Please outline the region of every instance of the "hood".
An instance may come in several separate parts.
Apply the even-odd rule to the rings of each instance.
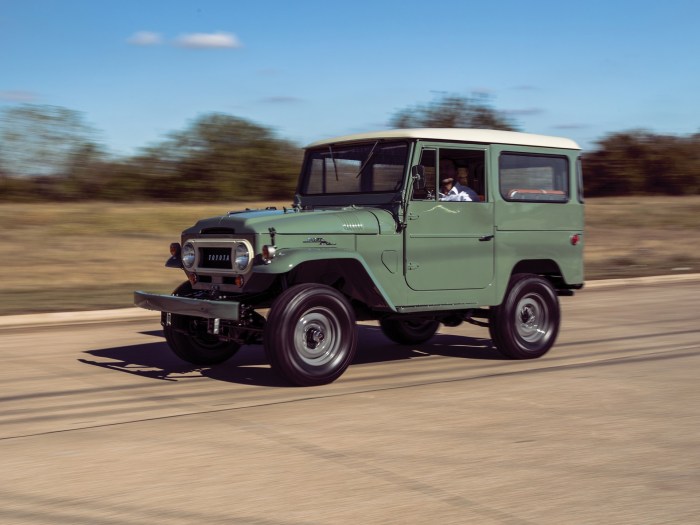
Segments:
[[[230,212],[226,215],[202,220],[185,232],[193,234],[244,234],[267,233],[270,228],[274,228],[278,234],[377,234],[390,231],[395,232],[397,225],[391,213],[382,209],[345,208],[343,209],[331,209],[298,211],[293,209],[277,210],[249,210],[237,212]]]

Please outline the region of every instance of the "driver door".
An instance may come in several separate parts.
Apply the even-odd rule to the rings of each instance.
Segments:
[[[424,167],[426,191],[415,191],[409,203],[404,234],[405,252],[404,270],[405,280],[410,288],[423,291],[436,290],[483,289],[493,281],[494,271],[494,208],[486,193],[487,159],[486,148],[477,146],[448,145],[424,143],[417,155],[418,163]],[[440,200],[440,183],[446,173],[445,162],[440,170],[440,159],[456,162],[456,177],[468,172],[470,185],[480,196],[479,201],[450,201]]]

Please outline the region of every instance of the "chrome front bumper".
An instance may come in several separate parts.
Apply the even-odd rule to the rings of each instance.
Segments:
[[[171,313],[190,316],[212,319],[223,319],[237,321],[240,319],[240,303],[231,301],[217,301],[198,299],[169,295],[152,294],[140,291],[134,292],[134,304],[139,307],[149,310]]]

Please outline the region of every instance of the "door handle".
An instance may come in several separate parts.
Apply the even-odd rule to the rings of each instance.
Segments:
[[[494,235],[487,235],[479,238],[479,241],[483,242],[487,241],[491,241],[494,237]]]

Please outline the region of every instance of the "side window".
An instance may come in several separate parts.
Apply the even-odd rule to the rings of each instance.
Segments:
[[[569,198],[569,162],[567,157],[548,155],[538,155],[519,153],[501,153],[499,161],[499,186],[502,197],[508,201],[567,202]]]
[[[485,154],[482,150],[440,148],[439,153],[439,166],[438,179],[440,183],[439,200],[446,201],[479,202],[485,200]]]

